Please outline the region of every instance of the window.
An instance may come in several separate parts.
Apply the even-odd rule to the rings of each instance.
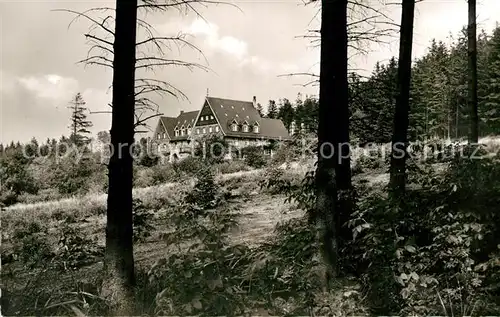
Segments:
[[[207,133],[206,132],[206,128],[203,128],[203,134]]]
[[[188,129],[187,131],[187,135],[191,135],[191,129]]]
[[[159,140],[161,138],[161,134],[159,133],[158,132],[157,139]]]
[[[210,119],[213,120],[214,119],[213,115],[210,115]]]
[[[198,134],[200,134],[200,130],[198,127],[196,130],[196,134],[200,135]]]
[[[179,131],[177,128],[175,131],[175,136],[179,136]]]
[[[246,123],[244,126],[243,124],[243,132],[249,132],[249,127]]]
[[[166,139],[166,133],[163,133],[163,139]]]
[[[216,126],[215,128],[215,132],[219,132],[219,126]]]
[[[257,125],[256,124],[253,128],[253,132],[255,133],[259,133],[259,126]]]
[[[209,127],[209,133],[212,133],[213,132],[213,128],[211,127]]]
[[[200,120],[203,121],[204,121],[204,116],[201,116]]]
[[[239,131],[238,130],[238,128],[237,124],[233,123],[231,126],[231,130],[235,132]]]

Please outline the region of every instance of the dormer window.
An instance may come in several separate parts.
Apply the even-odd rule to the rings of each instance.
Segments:
[[[186,131],[187,133],[187,135],[191,135],[191,126],[189,123]]]
[[[177,127],[175,130],[175,135],[176,137],[179,136],[179,131]]]
[[[253,127],[253,132],[255,133],[259,133],[259,125],[257,124],[256,123]]]
[[[235,123],[234,122],[231,126],[231,130],[234,132],[237,132],[238,130],[238,125]]]
[[[249,128],[248,124],[244,124],[243,127],[243,132],[249,132]]]

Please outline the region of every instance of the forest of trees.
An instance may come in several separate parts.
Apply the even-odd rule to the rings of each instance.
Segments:
[[[467,106],[467,33],[465,28],[449,45],[441,41],[432,41],[427,53],[416,61],[412,69],[410,129],[409,137],[413,140],[436,137],[454,139],[467,137],[469,113]],[[359,136],[361,142],[370,142],[385,143],[390,141],[392,132],[392,121],[398,64],[394,57],[386,64],[377,63],[372,75],[366,80],[353,73],[350,77],[352,100],[351,106],[353,134]],[[498,134],[500,116],[498,105],[500,101],[499,88],[500,40],[500,27],[497,26],[490,35],[484,31],[479,34],[478,43],[478,109],[480,120],[479,131],[481,136]]]

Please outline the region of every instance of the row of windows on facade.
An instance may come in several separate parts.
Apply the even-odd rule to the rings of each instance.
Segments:
[[[260,145],[264,144],[258,140],[228,140],[229,145],[240,146]],[[176,143],[176,146],[173,148],[189,148],[191,143],[189,142],[191,141],[184,141],[180,143]],[[158,150],[162,150],[164,151],[170,148],[167,144],[159,144],[158,146]]]
[[[239,127],[238,124],[234,123],[231,125],[231,129],[233,132],[237,132],[239,131]],[[250,132],[250,126],[247,124],[243,124],[242,127],[242,131],[245,132]],[[258,125],[254,125],[253,128],[253,132],[255,133],[259,133],[259,127]]]
[[[210,115],[205,115],[207,116],[202,116],[200,117],[200,121],[208,121],[209,119],[212,120],[214,119],[214,116],[212,115],[208,116]]]
[[[180,129],[176,129],[175,132],[175,136],[178,136],[191,135],[191,130],[189,126],[187,129],[182,128]],[[200,133],[205,134],[207,133],[207,128],[196,128],[196,134],[199,135]],[[219,132],[219,126],[214,126],[216,127],[209,127],[208,129],[208,133]],[[240,129],[239,128],[237,124],[232,124],[231,126],[231,130],[235,132],[236,132]],[[245,124],[242,128],[243,133],[244,132],[250,132],[250,126]],[[260,126],[257,125],[253,126],[253,132],[255,133],[259,133],[259,127]],[[160,132],[157,136],[157,140],[162,138],[162,134]],[[166,139],[166,133],[163,133],[163,139]]]

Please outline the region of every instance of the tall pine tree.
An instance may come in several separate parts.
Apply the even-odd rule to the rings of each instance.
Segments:
[[[77,93],[74,98],[70,101],[70,105],[68,107],[72,112],[71,116],[71,120],[70,129],[71,129],[70,140],[74,145],[80,146],[84,145],[90,142],[90,138],[87,136],[91,133],[88,129],[93,126],[92,122],[88,120],[86,113],[89,109],[85,107],[86,104],[81,94]]]
[[[269,118],[273,118],[273,119],[277,118],[278,113],[278,109],[275,100],[269,100],[268,110],[267,113],[267,117]]]

